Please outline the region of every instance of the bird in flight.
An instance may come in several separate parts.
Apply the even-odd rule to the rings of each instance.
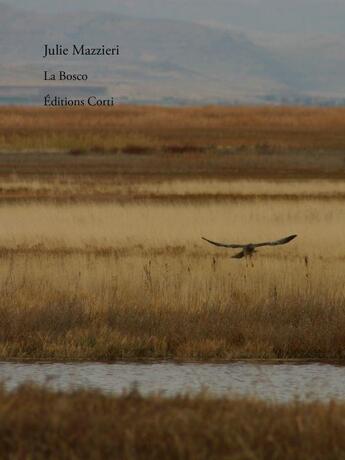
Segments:
[[[255,248],[266,246],[275,246],[282,245],[286,244],[298,236],[294,234],[278,240],[259,243],[235,244],[220,243],[210,240],[206,238],[202,237],[202,239],[214,245],[221,247],[237,249],[241,248],[241,251],[233,256],[231,257],[239,259],[245,257],[252,257],[254,252],[257,252]]]

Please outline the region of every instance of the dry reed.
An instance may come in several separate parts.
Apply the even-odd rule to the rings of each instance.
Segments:
[[[69,458],[86,460],[106,458],[166,460],[180,459],[219,460],[233,458],[241,460],[258,459],[324,460],[339,459],[345,457],[345,439],[343,435],[345,419],[345,407],[343,403],[292,403],[288,405],[275,405],[252,400],[232,400],[228,398],[212,398],[202,395],[196,397],[180,396],[170,399],[159,396],[144,398],[134,391],[120,396],[106,396],[96,392],[82,391],[65,394],[27,386],[10,393],[2,389],[0,393],[0,456],[4,459],[35,459],[40,460]]]
[[[113,109],[55,109],[49,110],[38,108],[0,108],[0,150],[21,150],[32,149],[36,150],[63,149],[79,154],[91,150],[95,152],[112,151],[112,152],[125,151],[129,153],[146,153],[159,150],[168,153],[194,152],[198,150],[219,148],[252,149],[263,155],[270,154],[276,149],[337,150],[342,150],[345,146],[345,121],[343,108],[310,108],[238,107],[234,108],[216,107],[194,108],[171,108],[120,106]]]
[[[341,180],[320,179],[298,180],[284,179],[276,180],[221,178],[198,178],[162,178],[144,177],[126,178],[122,176],[112,178],[92,179],[88,177],[80,177],[76,178],[59,176],[52,178],[31,178],[14,176],[2,180],[0,187],[0,201],[45,201],[102,202],[117,202],[126,203],[155,201],[169,204],[173,201],[180,202],[195,202],[204,203],[208,201],[220,201],[267,200],[336,200],[343,200],[345,196],[345,183]]]
[[[344,358],[345,305],[344,274],[345,247],[343,241],[345,213],[341,202],[305,201],[283,201],[192,205],[187,203],[178,205],[108,204],[43,205],[35,204],[0,206],[0,217],[2,224],[0,239],[1,321],[0,358],[69,359],[96,359],[103,360],[153,358],[202,359],[261,358]],[[246,241],[280,237],[296,231],[300,237],[286,247],[261,249],[252,268],[244,261],[230,260],[231,252],[208,245],[200,240],[201,235],[221,240]]]

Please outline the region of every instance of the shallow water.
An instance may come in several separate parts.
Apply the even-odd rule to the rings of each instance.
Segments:
[[[97,389],[106,392],[120,393],[136,386],[143,395],[159,392],[169,396],[187,392],[195,393],[207,388],[209,392],[216,395],[249,396],[271,401],[287,402],[296,398],[303,400],[316,400],[345,399],[345,367],[329,364],[314,363],[302,364],[286,363],[278,364],[238,362],[223,364],[189,364],[161,363],[147,364],[125,363],[6,363],[0,363],[0,379],[9,390],[27,381],[63,390],[82,388]]]

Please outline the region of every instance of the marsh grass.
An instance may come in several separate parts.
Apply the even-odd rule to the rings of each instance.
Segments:
[[[194,360],[248,358],[344,359],[345,321],[345,248],[342,242],[345,213],[341,202],[301,201],[295,203],[283,200],[268,203],[262,202],[191,205],[185,204],[145,205],[141,204],[55,205],[30,204],[0,206],[0,218],[3,223],[0,244],[1,321],[0,358],[117,360],[146,358]],[[249,241],[280,237],[294,232],[299,233],[298,239],[284,247],[262,249],[254,260],[254,266],[230,258],[231,252],[208,245],[200,239],[201,234],[219,240]]]
[[[148,358],[165,359],[170,358],[190,360],[248,358],[321,358],[344,359],[344,328],[345,324],[344,285],[342,278],[333,279],[333,272],[325,263],[319,262],[306,269],[304,260],[266,259],[252,268],[241,266],[230,268],[228,259],[204,262],[202,257],[191,257],[185,254],[147,259],[140,257],[84,256],[25,256],[18,260],[15,275],[13,264],[9,259],[2,291],[0,358],[67,359],[111,360]],[[334,270],[341,268],[342,262],[336,262]],[[283,275],[278,271],[285,264]],[[332,292],[326,287],[331,284]]]
[[[151,182],[186,179],[233,180],[244,179],[267,180],[276,181],[282,179],[320,179],[337,180],[345,178],[344,157],[343,151],[288,149],[284,151],[278,150],[271,154],[269,158],[249,149],[239,152],[221,149],[211,150],[204,153],[196,152],[185,155],[175,153],[133,154],[85,151],[77,150],[72,154],[67,152],[54,150],[30,151],[15,152],[7,151],[0,152],[0,179],[6,182],[12,178],[24,181],[46,181],[54,183],[75,182],[86,190],[84,186],[88,183],[98,187],[105,186],[111,182],[128,181],[129,186],[135,182]]]
[[[271,404],[253,400],[222,398],[212,398],[204,394],[193,397],[187,395],[170,398],[160,396],[142,397],[134,390],[120,396],[106,396],[92,391],[78,391],[71,393],[60,393],[34,387],[26,386],[11,392],[0,389],[0,458],[23,459],[34,458],[38,460],[69,458],[82,459],[109,458],[134,459],[185,459],[216,460],[234,458],[241,460],[254,459],[267,459],[322,460],[343,458],[345,454],[345,440],[343,433],[345,418],[345,407],[343,403],[292,403],[284,405]]]
[[[174,108],[123,106],[110,109],[76,109],[8,108],[4,107],[0,109],[0,150],[45,150],[53,149],[73,151],[125,151],[144,154],[153,151],[171,152],[179,154],[218,148],[233,148],[242,151],[248,148],[263,156],[268,156],[277,149],[335,150],[340,151],[345,147],[344,124],[344,108],[321,108],[236,107]]]
[[[0,149],[23,153],[2,153],[0,160],[0,295],[0,358],[113,360],[117,359],[166,358],[201,360],[243,358],[344,358],[345,290],[344,196],[344,110],[249,108],[168,109],[132,107],[118,107],[114,110],[97,111],[21,109],[0,108]],[[246,242],[279,238],[297,232],[298,238],[285,247],[260,249],[252,267],[245,262],[229,259],[233,252],[213,247],[201,241],[201,236],[221,241]]]
[[[234,240],[234,242],[263,241],[294,233],[299,234],[299,238],[289,245],[279,248],[268,248],[261,250],[259,254],[285,257],[291,255],[302,257],[307,255],[311,258],[340,259],[345,256],[345,247],[343,243],[343,230],[345,223],[345,210],[341,200],[333,200],[329,201],[304,199],[296,201],[282,199],[262,201],[256,200],[254,195],[253,200],[247,202],[237,201],[202,203],[189,202],[187,198],[183,203],[143,203],[139,201],[125,204],[117,203],[84,203],[46,204],[31,202],[16,204],[4,204],[0,206],[0,219],[2,223],[0,238],[0,248],[5,251],[9,249],[19,251],[40,250],[72,251],[76,250],[110,252],[128,250],[148,257],[151,249],[160,249],[161,254],[174,248],[180,247],[188,252],[195,250],[204,255],[230,256],[229,251],[208,245],[200,239],[202,235],[220,241]]]
[[[43,201],[85,201],[94,202],[107,201],[127,203],[135,203],[139,201],[155,201],[170,204],[174,201],[179,202],[207,202],[257,200],[290,200],[294,201],[309,200],[343,200],[345,196],[345,184],[343,180],[318,179],[300,180],[282,179],[278,181],[274,180],[215,178],[183,178],[141,177],[127,178],[120,176],[98,180],[89,178],[57,176],[53,178],[37,178],[18,177],[14,175],[1,181],[0,190],[0,198],[4,201],[8,200]]]

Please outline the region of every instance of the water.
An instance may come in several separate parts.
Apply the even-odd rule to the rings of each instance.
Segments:
[[[301,400],[317,400],[326,401],[332,399],[345,400],[345,367],[329,364],[312,363],[304,364],[296,364],[290,363],[278,364],[238,362],[223,364],[189,364],[162,363],[146,364],[124,363],[27,363],[0,363],[0,379],[8,389],[13,389],[22,383],[30,381],[39,384],[44,384],[55,389],[67,390],[81,388],[96,389],[109,393],[121,393],[135,385],[143,395],[159,392],[170,396],[188,392],[193,394],[207,388],[210,393],[216,395],[243,396],[255,397],[269,401],[286,402],[297,398]]]

